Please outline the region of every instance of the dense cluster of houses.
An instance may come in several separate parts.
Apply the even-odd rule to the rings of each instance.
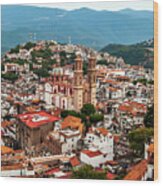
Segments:
[[[107,179],[114,179],[124,171],[125,173],[124,180],[152,180],[154,168],[154,146],[152,141],[145,145],[144,158],[135,163],[127,162],[127,157],[131,152],[130,146],[126,135],[134,128],[139,128],[144,126],[144,118],[148,108],[153,105],[154,89],[153,81],[154,79],[152,69],[146,69],[141,66],[135,66],[127,65],[122,58],[114,57],[107,53],[97,52],[94,51],[94,58],[89,57],[93,50],[84,47],[70,44],[66,45],[57,44],[56,42],[50,42],[48,46],[52,53],[51,60],[55,59],[57,63],[52,65],[49,71],[49,77],[40,77],[29,68],[32,61],[32,51],[37,51],[44,50],[47,46],[47,42],[41,41],[28,50],[21,48],[18,53],[12,53],[8,52],[2,60],[4,67],[3,74],[10,73],[14,73],[19,75],[18,79],[13,82],[2,77],[2,115],[1,134],[2,176],[35,177],[71,178],[73,169],[77,170],[85,164],[90,165],[98,171],[102,170],[106,170]],[[96,113],[105,115],[103,121],[95,123],[86,130],[84,121],[80,118],[70,115],[64,118],[61,117],[61,112],[65,110],[75,110],[74,95],[79,94],[78,99],[82,99],[82,104],[90,101],[96,109]],[[74,73],[74,61],[68,64],[60,65],[63,56],[59,53],[64,51],[68,59],[74,53],[80,56],[83,60],[77,59]],[[89,73],[81,75],[82,71],[80,67],[81,63],[87,63]],[[33,69],[42,67],[43,58],[37,57],[37,63],[33,63]],[[23,64],[14,63],[16,59],[26,60],[27,62]],[[108,64],[97,64],[101,60],[105,60]],[[94,64],[94,59],[96,60],[95,70],[93,67]],[[146,79],[146,84],[139,80]],[[76,98],[75,102],[81,101]]]

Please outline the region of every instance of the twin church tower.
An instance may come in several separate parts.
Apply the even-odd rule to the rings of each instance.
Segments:
[[[84,104],[89,103],[93,104],[95,107],[96,103],[96,59],[94,56],[90,56],[89,58],[88,65],[87,76],[88,77],[84,78],[83,73],[83,61],[81,57],[81,56],[78,55],[75,61],[74,76],[74,83],[73,88],[74,94],[74,108],[76,111],[80,111]]]

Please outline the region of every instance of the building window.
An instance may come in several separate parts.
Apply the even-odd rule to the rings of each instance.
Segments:
[[[106,154],[104,154],[103,157],[106,158]]]

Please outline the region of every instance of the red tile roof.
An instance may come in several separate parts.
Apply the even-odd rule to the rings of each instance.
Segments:
[[[106,176],[107,178],[107,179],[111,180],[116,179],[114,178],[118,175],[113,174],[109,172],[108,172]]]
[[[147,108],[146,107],[145,105],[140,103],[134,102],[125,102],[119,106],[118,110],[124,112],[130,113],[134,115],[136,115],[138,113],[146,113]]]
[[[53,168],[53,169],[46,171],[47,176],[48,175],[51,175],[55,173],[60,171],[60,169],[58,168]]]
[[[108,161],[104,164],[108,164],[112,166],[120,164],[116,161],[111,160],[113,161]]]
[[[82,154],[83,153],[90,157],[91,158],[101,155],[103,154],[99,151],[95,151],[87,150],[82,150]]]
[[[36,128],[42,125],[44,125],[50,122],[54,122],[59,120],[60,118],[53,116],[49,114],[44,111],[42,111],[38,112],[30,113],[20,114],[16,116],[25,124],[29,127],[32,128]]]
[[[114,135],[114,142],[117,143],[120,141],[120,136],[118,135]]]
[[[71,158],[70,161],[71,165],[74,167],[80,165],[80,162],[76,156],[75,156]]]

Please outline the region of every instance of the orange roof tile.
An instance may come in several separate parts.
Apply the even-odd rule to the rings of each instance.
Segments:
[[[1,124],[2,127],[4,128],[14,124],[13,122],[9,121],[3,121]]]
[[[1,153],[2,155],[7,154],[13,153],[15,151],[11,148],[6,146],[1,146]]]
[[[145,173],[146,173],[147,169],[147,160],[142,160],[141,162],[134,166],[130,172],[124,177],[124,180],[141,180]]]
[[[61,124],[63,130],[64,129],[70,127],[70,128],[77,129],[78,129],[82,134],[83,130],[84,125],[81,123],[81,119],[73,116],[68,115],[70,116],[67,116]]]
[[[147,150],[148,152],[153,153],[154,153],[154,144],[150,144]]]
[[[24,168],[22,164],[18,163],[18,164],[9,165],[5,166],[1,166],[1,170],[3,171],[8,170],[20,170]]]
[[[97,129],[102,135],[106,136],[108,134],[108,130],[104,128],[97,128]]]
[[[71,158],[70,161],[71,165],[74,167],[80,165],[80,162],[76,156],[75,156]]]
[[[110,87],[109,88],[108,86],[108,90],[111,92],[116,92],[121,89],[118,88]]]

